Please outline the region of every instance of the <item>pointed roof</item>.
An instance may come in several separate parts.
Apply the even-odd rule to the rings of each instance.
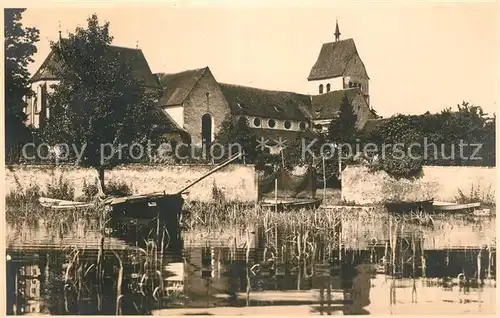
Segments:
[[[317,60],[312,68],[308,77],[308,81],[332,78],[342,76],[348,64],[352,57],[358,54],[353,38],[329,43],[324,43]]]
[[[339,28],[338,21],[336,21],[336,26],[334,36],[335,34],[335,40],[338,41],[340,37],[341,33],[340,34]]]
[[[189,70],[178,73],[170,74],[156,74],[159,84],[164,89],[159,104],[161,106],[168,106],[181,105],[199,80],[207,71],[210,72],[208,66],[200,69]]]
[[[132,72],[136,79],[142,82],[144,86],[149,87],[156,88],[158,84],[156,79],[153,75],[142,50],[111,45],[110,50],[111,54],[116,54],[121,61],[124,62],[130,63],[132,68]],[[58,67],[61,62],[52,49],[51,51],[42,64],[29,81],[34,82],[44,80],[57,80],[57,78],[50,70],[51,67]],[[60,39],[63,41],[68,41],[68,39]]]
[[[361,90],[358,88],[351,88],[349,89],[333,91],[324,94],[311,96],[312,114],[314,120],[330,119],[334,117],[340,110],[344,96],[346,96],[350,103],[357,95],[361,94]]]

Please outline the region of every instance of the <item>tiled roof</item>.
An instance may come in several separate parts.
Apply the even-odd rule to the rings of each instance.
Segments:
[[[307,115],[301,110],[310,108],[310,97],[306,95],[282,91],[274,91],[255,88],[228,84],[220,84],[221,89],[231,109],[232,115],[242,115],[257,116],[269,118],[296,120],[307,120]]]
[[[321,49],[320,53],[316,62],[312,68],[308,77],[308,80],[318,80],[322,79],[342,76],[348,63],[353,56],[358,53],[353,39],[347,39],[335,42],[324,43]]]
[[[202,68],[193,70],[189,70],[173,74],[156,74],[160,85],[164,89],[159,105],[164,106],[170,106],[182,104],[198,81],[209,68]]]
[[[340,109],[344,96],[348,96],[347,97],[350,103],[361,92],[359,88],[353,88],[349,89],[333,91],[324,94],[312,96],[312,111],[313,119],[318,120],[325,119],[329,119],[333,118]]]
[[[151,71],[142,50],[111,45],[110,50],[112,54],[116,54],[121,61],[130,63],[133,74],[137,80],[141,81],[144,86],[151,87],[158,87],[158,83]],[[52,50],[31,79],[31,83],[42,80],[57,80],[56,76],[50,72],[49,66],[56,67],[60,61]],[[63,41],[68,41],[67,39],[63,39]]]

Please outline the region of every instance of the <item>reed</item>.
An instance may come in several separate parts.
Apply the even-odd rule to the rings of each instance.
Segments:
[[[494,190],[490,185],[487,189],[482,188],[479,184],[476,187],[473,183],[468,193],[464,193],[460,188],[455,198],[456,201],[461,204],[465,204],[479,202],[487,206],[494,206],[496,201],[495,196]]]

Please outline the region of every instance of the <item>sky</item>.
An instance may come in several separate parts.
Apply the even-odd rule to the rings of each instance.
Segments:
[[[153,72],[172,73],[209,66],[216,79],[220,82],[251,86],[266,89],[292,91],[300,93],[307,93],[307,76],[319,53],[322,43],[334,41],[335,20],[338,19],[342,39],[353,38],[370,77],[370,92],[371,106],[383,117],[399,113],[408,114],[420,114],[427,111],[438,112],[447,107],[454,107],[464,101],[479,105],[489,114],[496,113],[498,92],[498,8],[496,3],[410,4],[334,4],[312,1],[292,2],[269,5],[262,1],[207,4],[188,2],[183,4],[173,3],[152,6],[124,5],[29,7],[23,16],[23,25],[36,27],[41,31],[35,62],[28,67],[31,73],[35,72],[49,52],[49,41],[57,39],[59,28],[65,36],[79,25],[86,26],[86,19],[95,12],[100,20],[110,22],[113,44],[142,49]]]

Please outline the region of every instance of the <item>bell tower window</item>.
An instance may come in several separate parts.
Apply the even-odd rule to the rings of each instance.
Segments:
[[[320,84],[319,87],[319,94],[323,94],[323,84]]]

